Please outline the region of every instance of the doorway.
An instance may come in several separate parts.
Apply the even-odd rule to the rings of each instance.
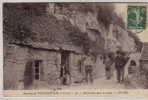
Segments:
[[[63,50],[61,53],[61,73],[60,71],[61,83],[63,85],[68,85],[70,82],[70,71],[69,66],[70,66],[69,62],[70,52],[68,51]]]

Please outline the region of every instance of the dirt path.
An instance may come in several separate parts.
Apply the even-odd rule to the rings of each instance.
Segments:
[[[126,89],[125,85],[123,84],[118,83],[116,79],[116,76],[115,71],[113,77],[109,80],[106,79],[105,75],[100,76],[99,78],[95,79],[93,83],[80,83],[68,85],[62,86],[49,87],[49,86],[47,83],[46,86],[43,82],[44,85],[40,85],[42,84],[41,82],[39,86],[38,84],[39,88],[38,86],[37,88],[36,85],[33,85],[36,87],[33,87],[31,88],[38,89],[36,88],[43,89],[47,89],[47,87],[51,88],[55,89],[53,88],[66,89],[70,89],[74,90],[83,89]]]
[[[118,83],[116,79],[116,78],[115,74],[110,80],[108,80],[104,77],[106,76],[103,76],[97,79],[96,78],[92,84],[91,83],[87,84],[88,83],[77,84],[70,86],[63,86],[63,88],[68,89],[94,89],[92,88],[97,89],[126,89],[125,85],[123,84]]]
[[[97,87],[97,88],[104,89],[124,89],[125,88],[124,84],[119,84],[115,78],[113,77],[112,79],[108,80],[104,77],[102,78],[95,80],[93,85]]]

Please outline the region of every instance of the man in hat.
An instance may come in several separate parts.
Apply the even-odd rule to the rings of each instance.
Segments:
[[[120,51],[117,51],[116,53],[117,55],[115,59],[115,66],[117,73],[117,81],[120,83],[124,81],[124,70],[126,62],[126,60],[124,56],[124,53]]]

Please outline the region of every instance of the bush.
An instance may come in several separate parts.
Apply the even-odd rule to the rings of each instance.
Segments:
[[[128,76],[126,79],[125,84],[127,87],[128,88],[133,88],[144,89],[148,89],[148,83],[147,85],[148,81],[148,71],[143,69],[136,68],[135,70],[134,68],[135,71],[129,75]]]
[[[8,37],[9,40],[6,41],[10,41],[16,39],[21,41],[25,41],[23,40],[30,38],[32,39],[34,34],[32,33],[31,32],[24,24],[27,20],[32,18],[32,19],[36,17],[36,16],[40,16],[46,14],[46,9],[47,3],[4,3],[3,6],[3,22],[4,30],[3,28],[4,37]]]
[[[90,51],[89,50],[91,47],[92,42],[89,38],[87,34],[88,33],[84,33],[80,32],[80,30],[76,28],[74,29],[72,29],[74,30],[69,33],[69,36],[74,45],[79,46],[83,48],[85,54],[86,54]]]
[[[142,43],[136,34],[131,32],[132,31],[128,31],[128,35],[133,38],[136,45],[137,51],[137,52],[141,52],[142,48]]]
[[[109,26],[113,21],[114,18],[113,17],[115,13],[114,10],[114,6],[113,5],[103,4],[101,5],[97,5],[97,6],[98,11],[97,20],[103,24],[105,24],[103,25],[107,28],[109,28]]]

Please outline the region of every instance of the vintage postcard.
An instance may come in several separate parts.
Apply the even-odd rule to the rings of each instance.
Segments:
[[[62,97],[93,97],[134,98],[148,98],[148,29],[147,25],[148,19],[148,3],[112,3],[90,2],[23,2],[3,2],[2,9],[3,7],[3,78],[4,96],[7,97]]]

